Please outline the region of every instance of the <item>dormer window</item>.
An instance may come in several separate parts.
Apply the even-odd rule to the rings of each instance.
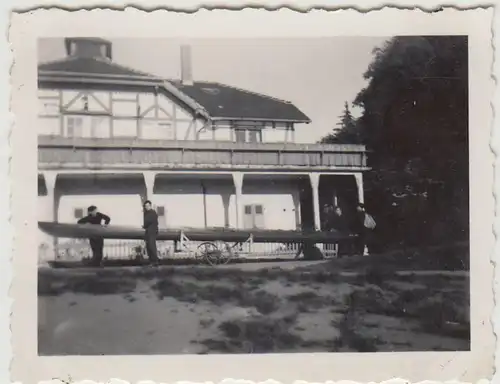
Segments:
[[[236,128],[235,131],[235,142],[252,143],[258,143],[262,142],[262,131],[258,129]]]
[[[103,39],[97,38],[83,38],[78,37],[74,38],[65,38],[67,54],[71,56],[75,56],[87,58],[104,58],[111,59],[111,42]]]

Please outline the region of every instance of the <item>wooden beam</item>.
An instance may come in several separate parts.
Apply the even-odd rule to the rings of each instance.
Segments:
[[[139,119],[140,109],[140,102],[139,93],[136,93],[135,103],[136,115],[137,115],[136,122],[136,133],[137,137],[141,138],[142,136],[142,122],[140,118]]]
[[[111,116],[109,112],[87,111],[83,110],[80,110],[76,111],[64,111],[60,114],[64,115],[68,115],[72,116],[76,115],[91,116]]]
[[[155,93],[154,98],[154,114],[155,118],[156,118],[160,117],[158,115],[159,105],[158,101],[158,97],[157,93]]]
[[[84,93],[85,95],[85,91],[80,91],[82,92],[77,93],[77,95],[70,100],[67,104],[63,105],[62,109],[66,109],[72,106],[77,100],[81,98]]]
[[[173,105],[172,112],[172,118],[174,134],[174,140],[177,140],[177,120],[176,116],[177,108],[176,104],[172,102],[172,107]]]
[[[111,116],[110,121],[110,137],[113,138],[114,136],[114,128],[113,109],[113,101],[112,92],[109,92],[108,95],[109,102],[110,116]]]
[[[62,114],[63,106],[63,91],[61,90],[59,90],[59,103],[60,121],[60,135],[63,136],[64,136],[64,115]]]
[[[184,139],[184,140],[188,140],[189,138],[190,133],[193,127],[193,124],[194,120],[191,120],[188,126],[188,130],[187,128],[186,133]]]
[[[93,93],[89,92],[88,95],[98,103],[103,109],[109,113],[111,112],[109,107],[108,107],[97,98]]]

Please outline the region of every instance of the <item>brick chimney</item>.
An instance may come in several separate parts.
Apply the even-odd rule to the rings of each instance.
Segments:
[[[193,85],[192,67],[191,60],[191,47],[187,45],[181,45],[181,79],[182,85]]]
[[[66,52],[68,56],[75,56],[87,58],[103,58],[111,60],[112,58],[112,46],[111,42],[100,38],[75,37],[73,38],[66,38],[65,41]]]

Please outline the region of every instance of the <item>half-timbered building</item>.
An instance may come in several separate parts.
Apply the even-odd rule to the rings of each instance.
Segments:
[[[172,80],[141,72],[114,62],[112,44],[106,40],[94,38],[68,38],[64,41],[67,57],[38,65],[39,107],[38,116],[39,220],[73,223],[86,212],[86,207],[93,204],[112,217],[112,224],[141,226],[143,200],[152,199],[160,218],[160,225],[166,227],[214,227],[288,229],[310,228],[319,230],[321,225],[321,207],[326,202],[351,206],[363,198],[362,172],[366,170],[365,147],[357,145],[299,144],[295,142],[295,130],[311,128],[310,119],[292,103],[225,84],[193,80],[189,46],[181,47],[181,80]]]

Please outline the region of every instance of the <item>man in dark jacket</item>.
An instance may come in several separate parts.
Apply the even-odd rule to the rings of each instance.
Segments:
[[[149,258],[152,263],[156,265],[158,262],[156,240],[158,233],[158,218],[157,214],[154,209],[152,209],[152,202],[148,200],[144,202],[144,222],[143,227],[145,230],[145,236],[146,250]]]
[[[340,234],[345,234],[349,232],[348,224],[343,213],[341,208],[337,206],[334,209],[329,219],[329,226],[330,230],[338,231]],[[348,248],[345,243],[341,241],[341,242],[337,244],[337,253],[338,257],[342,257],[348,255]]]
[[[88,215],[82,218],[77,221],[78,224],[85,224],[102,225],[104,220],[104,225],[108,225],[110,222],[110,217],[97,211],[97,207],[93,205],[87,208]],[[91,263],[96,266],[101,265],[103,257],[103,250],[104,242],[103,238],[99,237],[90,237],[89,240],[92,251],[92,258]]]

